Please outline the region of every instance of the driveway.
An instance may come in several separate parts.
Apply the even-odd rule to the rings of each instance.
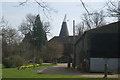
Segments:
[[[104,73],[82,73],[79,71],[77,71],[71,68],[67,68],[67,64],[65,63],[61,63],[63,64],[57,64],[57,66],[50,67],[46,68],[44,68],[41,70],[39,70],[40,73],[49,74],[54,74],[67,75],[81,76],[87,77],[91,77],[100,78],[104,77]],[[108,75],[108,78],[118,78],[118,75]]]

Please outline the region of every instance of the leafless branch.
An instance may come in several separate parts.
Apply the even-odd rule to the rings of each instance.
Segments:
[[[83,1],[81,0],[80,1],[82,4],[88,15],[90,14]]]
[[[51,12],[53,12],[57,13],[59,11],[57,11],[52,8],[49,7],[51,6],[49,6],[44,2],[41,0],[37,1],[39,0],[34,0],[34,2],[38,5],[39,5],[43,12],[43,13],[47,19],[50,19],[51,16],[50,15]],[[15,7],[23,6],[28,2],[30,1],[28,0],[27,0],[23,2],[19,2],[19,5]],[[48,17],[47,13],[48,13],[50,17]]]
[[[118,17],[120,14],[120,8],[117,8],[119,7],[115,4],[117,3],[110,0],[108,0],[108,5],[107,3],[108,9],[107,8],[108,14],[108,16],[111,17]],[[118,0],[117,4],[119,2]]]

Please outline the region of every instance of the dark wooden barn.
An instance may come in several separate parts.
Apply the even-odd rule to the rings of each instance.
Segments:
[[[76,42],[75,45],[75,53],[76,57],[75,58],[76,66],[78,66],[80,70],[90,72],[104,72],[104,65],[107,64],[108,64],[108,70],[109,72],[118,71],[118,68],[120,68],[120,64],[119,66],[118,61],[120,61],[119,48],[119,39],[120,35],[119,37],[120,32],[119,31],[120,25],[120,21],[116,22],[100,27],[87,31],[81,36],[79,38]]]

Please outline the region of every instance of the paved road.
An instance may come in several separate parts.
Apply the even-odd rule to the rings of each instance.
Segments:
[[[50,67],[48,68],[44,68],[38,72],[40,72],[46,74],[55,74],[68,75],[80,76],[89,77],[100,77],[100,78],[104,77],[104,73],[82,73],[79,71],[75,71],[75,70],[71,68],[67,68],[67,64],[57,64],[57,66]],[[118,75],[108,75],[109,78],[118,78]]]

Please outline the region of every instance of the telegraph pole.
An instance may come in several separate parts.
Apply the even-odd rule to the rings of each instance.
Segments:
[[[73,56],[74,54],[73,63],[73,67],[74,69],[76,64],[76,60],[75,47],[75,20],[73,20]]]
[[[120,21],[120,1],[118,1],[118,21]]]

